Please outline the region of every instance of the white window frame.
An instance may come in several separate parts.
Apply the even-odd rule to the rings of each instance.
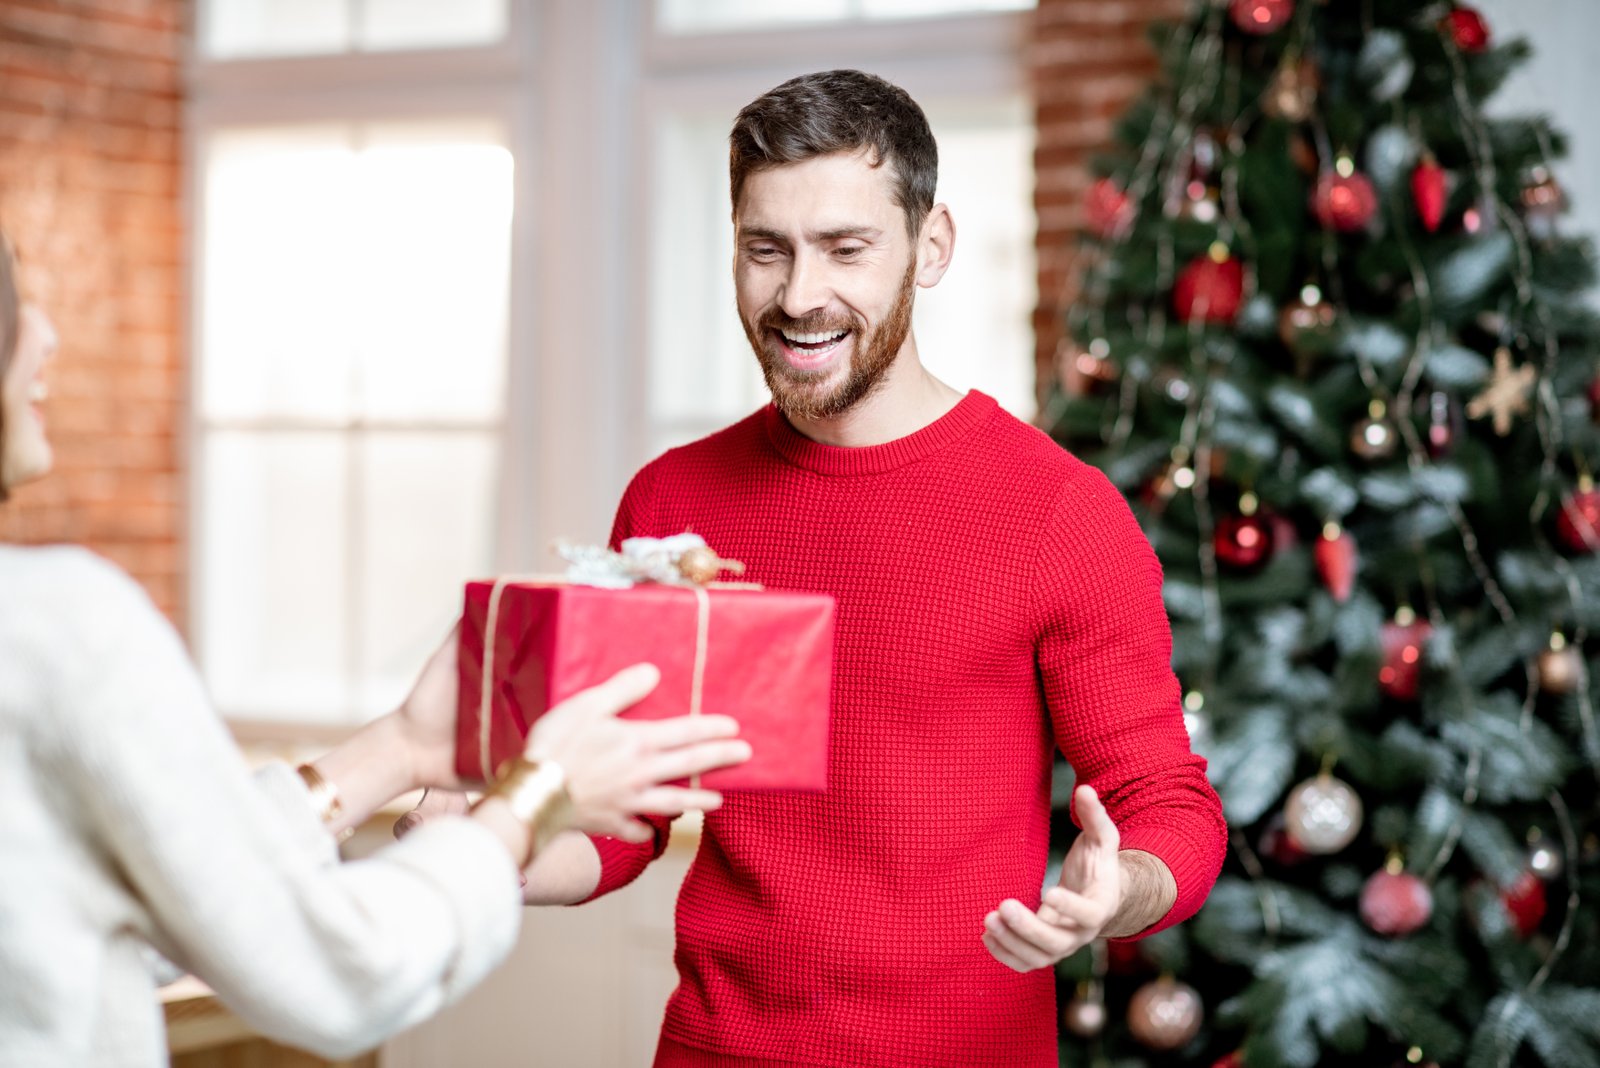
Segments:
[[[649,449],[648,332],[651,147],[658,124],[675,110],[747,100],[800,71],[855,66],[883,75],[920,98],[1026,94],[1024,52],[1030,13],[1010,12],[849,24],[847,34],[832,26],[678,35],[659,30],[651,0],[510,0],[507,37],[496,45],[432,51],[371,52],[213,61],[199,54],[200,26],[187,61],[185,217],[188,225],[190,400],[185,449],[189,458],[189,546],[201,545],[203,485],[200,334],[204,270],[201,151],[212,134],[228,127],[331,120],[374,121],[480,116],[503,122],[515,163],[508,367],[493,558],[497,572],[547,570],[555,539],[603,540],[619,495]],[[197,660],[205,665],[202,576],[192,571],[187,605]],[[337,733],[312,726],[296,733],[305,738]]]

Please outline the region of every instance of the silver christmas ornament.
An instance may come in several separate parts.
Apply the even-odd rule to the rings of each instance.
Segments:
[[[1363,806],[1359,797],[1349,785],[1325,772],[1301,783],[1290,792],[1285,809],[1286,829],[1293,842],[1306,852],[1325,855],[1338,852],[1351,843],[1360,831],[1363,820]]]

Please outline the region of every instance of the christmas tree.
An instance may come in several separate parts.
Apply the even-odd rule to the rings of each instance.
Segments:
[[[1561,232],[1563,194],[1549,170],[1563,139],[1539,117],[1491,118],[1484,104],[1529,52],[1523,42],[1499,43],[1472,8],[1422,0],[1222,0],[1156,32],[1164,75],[1126,116],[1084,207],[1088,222],[1060,370],[1041,421],[1066,447],[1104,469],[1132,503],[1161,559],[1189,730],[1223,799],[1232,832],[1230,860],[1207,905],[1192,922],[1137,944],[1098,946],[1062,963],[1062,1064],[1278,1066],[1447,1064],[1600,1068],[1600,720],[1594,691],[1600,642],[1600,495],[1590,477],[1600,462],[1600,322],[1586,299],[1595,271],[1590,245]]]

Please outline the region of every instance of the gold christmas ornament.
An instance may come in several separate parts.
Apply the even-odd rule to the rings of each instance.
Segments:
[[[1562,695],[1575,691],[1580,684],[1583,669],[1579,651],[1568,644],[1564,636],[1558,632],[1552,634],[1547,648],[1540,653],[1537,659],[1537,674],[1540,688],[1545,694]]]
[[[1086,981],[1079,984],[1077,995],[1064,1007],[1062,1015],[1063,1024],[1070,1033],[1083,1038],[1089,1038],[1099,1035],[1103,1030],[1107,1021],[1107,1010],[1104,1002],[1103,991],[1098,982]]]
[[[1267,114],[1290,122],[1299,123],[1309,118],[1314,110],[1320,85],[1320,74],[1314,62],[1308,58],[1295,59],[1291,55],[1279,66],[1262,99],[1262,107]]]
[[[1384,402],[1374,399],[1369,406],[1369,416],[1358,422],[1352,430],[1349,446],[1357,456],[1368,461],[1385,459],[1394,454],[1398,444],[1398,435],[1394,426],[1388,419]]]
[[[1338,315],[1333,305],[1324,299],[1320,288],[1308,283],[1300,291],[1296,299],[1283,307],[1278,317],[1278,332],[1280,339],[1295,357],[1297,368],[1303,377],[1309,372],[1311,359],[1328,353],[1335,338]]]
[[[1468,403],[1466,410],[1468,417],[1474,420],[1489,416],[1496,434],[1503,437],[1509,434],[1514,416],[1526,414],[1528,410],[1528,398],[1538,374],[1531,363],[1513,369],[1511,350],[1503,345],[1494,352],[1494,366],[1488,386]]]
[[[1285,807],[1286,830],[1292,842],[1305,852],[1322,855],[1339,852],[1353,841],[1361,829],[1364,813],[1360,798],[1348,784],[1325,772],[1302,782],[1291,791]]]
[[[1139,988],[1130,999],[1128,1018],[1129,1030],[1138,1041],[1150,1048],[1163,1051],[1175,1050],[1187,1044],[1198,1032],[1202,1023],[1203,1006],[1200,996],[1192,987],[1168,977],[1162,977]]]
[[[737,561],[720,559],[709,547],[696,547],[685,550],[676,561],[676,569],[688,581],[701,586],[716,581],[723,571],[728,571],[734,574],[742,574],[744,570],[743,564]]]

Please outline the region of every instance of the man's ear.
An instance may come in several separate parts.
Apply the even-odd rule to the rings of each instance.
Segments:
[[[930,288],[938,283],[948,268],[953,254],[956,233],[953,217],[945,204],[940,203],[935,205],[924,222],[918,239],[916,285],[925,288]]]

